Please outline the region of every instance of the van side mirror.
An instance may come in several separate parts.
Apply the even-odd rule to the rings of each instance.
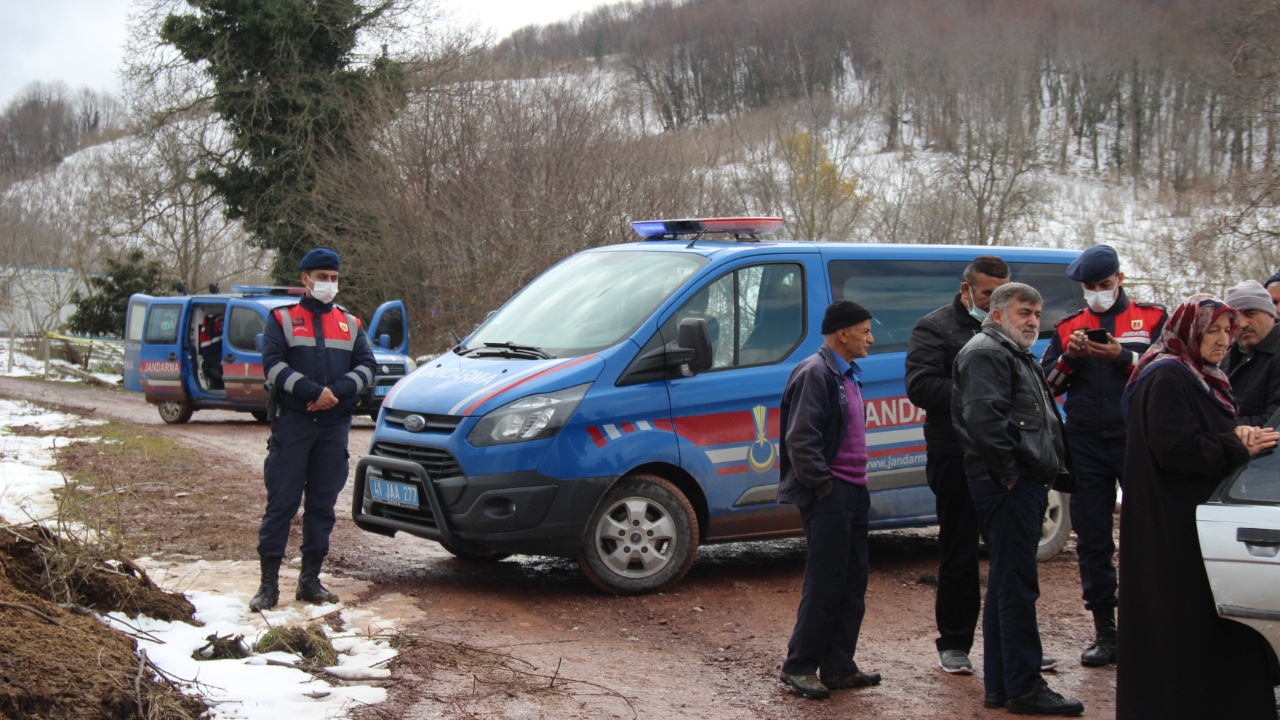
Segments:
[[[390,348],[390,338],[389,334],[383,333],[378,338],[378,343],[379,347],[389,350]]]
[[[255,338],[255,347],[256,351],[260,353],[262,352],[264,334],[258,333]]]
[[[685,318],[679,323],[678,330],[677,351],[684,351],[677,353],[686,357],[681,364],[687,366],[689,374],[696,374],[711,369],[713,358],[709,328],[705,318]]]

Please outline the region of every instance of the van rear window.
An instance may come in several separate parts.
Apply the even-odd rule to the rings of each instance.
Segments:
[[[182,305],[155,305],[151,309],[146,325],[145,342],[151,344],[172,344],[177,342],[178,336],[178,329]]]
[[[870,349],[871,354],[905,352],[912,329],[919,319],[952,301],[958,292],[967,261],[913,260],[834,260],[828,265],[833,299],[851,299],[867,307],[873,314],[872,326],[876,343]],[[1026,283],[1036,288],[1045,299],[1040,337],[1044,339],[1052,336],[1054,322],[1084,306],[1082,286],[1066,278],[1064,264],[1009,262],[1013,281]]]

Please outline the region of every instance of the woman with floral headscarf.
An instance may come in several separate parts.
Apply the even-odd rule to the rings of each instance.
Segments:
[[[1274,720],[1277,716],[1266,643],[1256,631],[1218,616],[1200,550],[1194,508],[1207,500],[1222,479],[1256,452],[1275,445],[1280,433],[1254,427],[1235,428],[1236,403],[1227,376],[1217,367],[1231,343],[1236,311],[1208,294],[1190,296],[1176,309],[1157,342],[1142,356],[1126,388],[1122,404],[1128,419],[1123,509],[1120,525],[1120,560],[1121,588],[1118,625],[1117,719],[1225,718]]]

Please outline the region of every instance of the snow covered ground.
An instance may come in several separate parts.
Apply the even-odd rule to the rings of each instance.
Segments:
[[[11,377],[42,377],[45,373],[45,366],[43,360],[14,347],[9,338],[2,338],[0,342],[0,375]],[[90,374],[110,384],[118,384],[122,382],[123,375],[112,373],[91,372]],[[51,366],[62,367],[72,367],[70,363],[60,359],[52,358],[50,362]],[[56,378],[61,376],[54,370],[52,370],[52,377]],[[10,359],[11,347],[12,351],[12,367],[10,367]],[[92,365],[99,365],[95,361]]]
[[[187,683],[184,689],[203,695],[212,707],[211,717],[244,720],[322,720],[347,716],[352,708],[386,700],[386,689],[347,681],[389,678],[385,664],[396,655],[386,634],[398,625],[392,604],[385,605],[389,619],[382,617],[379,606],[354,609],[337,604],[317,606],[286,602],[262,615],[248,611],[248,595],[256,585],[255,568],[244,563],[172,562],[143,558],[138,561],[161,587],[180,589],[197,608],[196,618],[204,623],[204,627],[112,614],[105,618],[108,623],[134,635],[154,665]],[[55,464],[54,449],[73,440],[56,434],[65,428],[102,423],[72,415],[47,411],[25,402],[0,399],[0,522],[17,524],[50,517],[57,509],[54,491],[64,485],[63,475],[50,469]],[[327,633],[339,655],[339,664],[326,670],[336,680],[332,684],[299,669],[269,665],[268,659],[292,664],[298,658],[286,653],[271,653],[240,660],[193,660],[192,653],[206,644],[208,635],[242,635],[250,647],[268,628],[300,626],[338,612],[343,631]],[[28,435],[33,427],[41,434]]]

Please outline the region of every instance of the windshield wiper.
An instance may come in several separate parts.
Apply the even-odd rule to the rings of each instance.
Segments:
[[[478,355],[546,359],[555,357],[534,346],[517,344],[512,342],[484,342],[484,348],[475,348],[468,351],[476,351]]]

